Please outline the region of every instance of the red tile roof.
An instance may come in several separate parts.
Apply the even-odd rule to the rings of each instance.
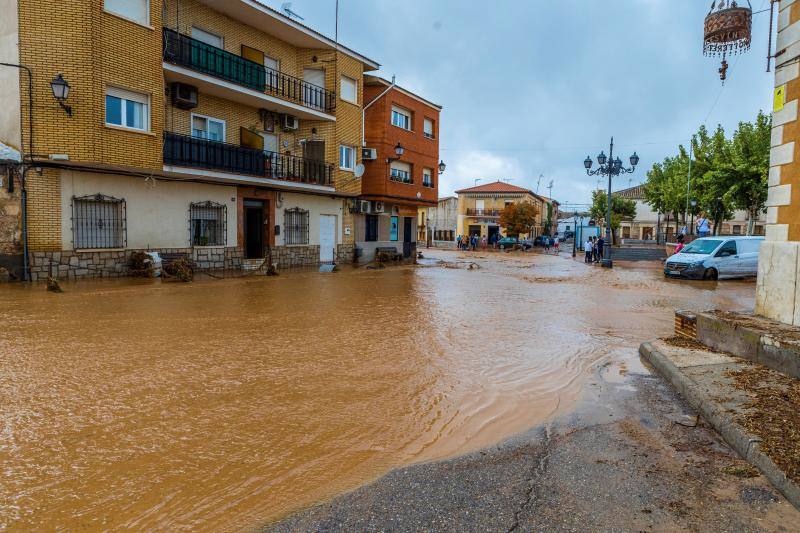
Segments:
[[[502,181],[496,181],[498,182],[489,183],[455,191],[457,194],[466,193],[526,193],[534,195],[534,194],[531,190],[513,185]]]

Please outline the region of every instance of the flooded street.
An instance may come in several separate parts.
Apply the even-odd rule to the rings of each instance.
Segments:
[[[429,259],[423,265],[375,270],[345,270],[334,274],[286,273],[277,278],[250,278],[180,284],[154,281],[88,282],[64,285],[65,294],[46,293],[43,286],[0,285],[0,407],[1,529],[245,529],[255,527],[376,478],[397,466],[456,455],[492,444],[573,408],[597,365],[611,364],[619,373],[642,368],[637,352],[640,342],[671,333],[675,308],[751,310],[755,291],[754,282],[687,282],[664,280],[658,264],[619,265],[611,272],[563,256],[474,254],[423,250],[426,256],[448,260],[452,269]]]

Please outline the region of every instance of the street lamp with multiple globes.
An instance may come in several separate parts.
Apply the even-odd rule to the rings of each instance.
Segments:
[[[607,207],[606,226],[606,236],[602,264],[603,267],[612,268],[613,264],[611,257],[612,231],[611,227],[612,195],[612,177],[627,173],[633,173],[639,162],[639,157],[635,152],[629,157],[631,168],[625,168],[618,156],[615,160],[613,154],[614,141],[612,136],[611,140],[609,156],[607,157],[602,151],[597,157],[599,168],[595,170],[591,170],[593,163],[592,159],[587,156],[584,165],[589,176],[599,175],[608,177]]]

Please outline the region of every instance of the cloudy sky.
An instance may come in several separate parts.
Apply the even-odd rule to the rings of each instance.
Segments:
[[[636,149],[642,160],[636,173],[619,178],[615,190],[642,182],[652,164],[675,152],[678,142],[685,142],[701,123],[733,130],[740,120],[752,120],[760,109],[771,109],[772,75],[766,73],[769,13],[754,14],[753,45],[749,53],[729,59],[729,77],[723,89],[718,76],[719,59],[702,56],[703,21],[712,0],[340,0],[340,42],[381,63],[383,77],[396,75],[398,84],[444,106],[440,136],[441,155],[448,166],[438,188],[442,197],[463,186],[500,179],[536,190],[541,175],[540,193],[547,194],[546,184],[554,180],[553,196],[562,202],[587,203],[598,180],[585,175],[582,160],[606,150],[612,134],[624,160]],[[311,26],[333,37],[335,0],[294,0],[291,7]],[[768,7],[768,0],[751,0],[755,12]],[[279,10],[283,1],[265,1]]]

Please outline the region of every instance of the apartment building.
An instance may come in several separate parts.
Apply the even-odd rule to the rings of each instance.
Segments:
[[[28,246],[33,279],[50,272],[63,277],[123,275],[132,250],[150,250],[190,256],[202,268],[230,268],[266,260],[284,267],[352,260],[355,241],[355,202],[362,189],[354,170],[361,163],[363,75],[378,68],[379,64],[255,0],[0,0],[4,21],[0,23],[0,61],[23,65],[32,71],[33,102],[32,130],[25,71],[0,66],[0,141],[21,150],[37,169],[26,174]]]
[[[456,191],[458,198],[457,235],[476,235],[480,237],[486,237],[488,242],[492,243],[500,235],[506,236],[506,230],[501,227],[499,221],[501,212],[508,204],[525,203],[534,204],[537,213],[536,222],[531,235],[522,235],[521,238],[536,237],[545,233],[548,211],[553,215],[552,221],[557,220],[557,202],[543,198],[528,189],[500,181],[491,183],[485,184]]]
[[[373,260],[376,250],[392,248],[407,258],[413,256],[419,239],[425,241],[427,219],[419,216],[420,208],[436,207],[438,197],[438,180],[445,167],[439,158],[439,118],[442,107],[390,81],[368,74],[364,79],[365,118],[364,172],[360,200],[360,212],[364,215],[356,220],[356,243],[363,262]]]
[[[458,198],[454,196],[449,196],[439,199],[436,207],[428,209],[428,222],[432,236],[434,246],[447,248],[456,246],[456,235],[458,216]]]

